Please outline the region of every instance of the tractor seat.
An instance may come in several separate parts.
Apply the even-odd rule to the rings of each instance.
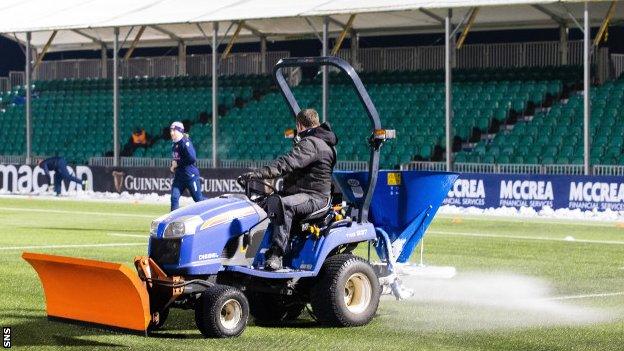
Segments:
[[[301,220],[301,223],[309,222],[313,222],[314,220],[323,218],[328,211],[332,209],[331,199],[329,199],[323,208],[320,209],[311,213]]]

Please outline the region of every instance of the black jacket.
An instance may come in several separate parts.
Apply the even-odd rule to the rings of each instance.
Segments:
[[[279,157],[269,165],[256,170],[254,176],[258,178],[269,179],[284,177],[282,195],[290,195],[298,193],[307,193],[325,196],[331,195],[332,172],[336,161],[335,145],[338,141],[336,136],[327,123],[323,123],[318,127],[309,129],[299,134],[301,140],[295,144],[290,152]]]

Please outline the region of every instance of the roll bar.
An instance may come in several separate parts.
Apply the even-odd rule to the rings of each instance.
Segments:
[[[280,89],[282,95],[286,100],[293,115],[296,116],[301,110],[284,76],[283,69],[289,67],[310,67],[333,66],[339,69],[349,77],[360,101],[363,105],[370,120],[372,132],[369,140],[369,144],[371,151],[368,168],[369,172],[369,183],[365,194],[365,198],[360,208],[358,222],[368,222],[368,214],[372,198],[377,181],[379,166],[380,148],[385,140],[394,137],[394,131],[388,133],[382,128],[378,113],[370,97],[357,73],[349,63],[338,57],[328,56],[326,57],[299,57],[283,58],[274,66],[273,73],[274,78]]]

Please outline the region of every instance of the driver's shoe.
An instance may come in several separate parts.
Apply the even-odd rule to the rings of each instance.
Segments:
[[[265,262],[264,269],[270,271],[274,271],[282,269],[282,257],[278,255],[275,253],[271,253],[267,258]]]

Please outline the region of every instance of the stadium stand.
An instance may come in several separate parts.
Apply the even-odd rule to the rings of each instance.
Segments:
[[[383,168],[391,168],[413,160],[439,160],[442,156],[444,142],[444,86],[442,82],[443,71],[388,71],[382,72],[363,73],[362,77],[375,104],[386,125],[396,129],[399,137],[386,145]],[[455,71],[454,99],[455,113],[454,126],[458,148],[464,142],[479,139],[481,134],[494,131],[510,117],[510,111],[523,111],[535,104],[540,104],[561,93],[564,85],[577,78],[578,67],[569,66],[555,69],[551,67],[539,68],[461,70]],[[293,124],[281,95],[273,92],[240,108],[236,108],[220,121],[220,141],[218,151],[222,159],[271,159],[289,147],[282,137],[283,128]],[[354,92],[343,77],[331,75],[329,110],[330,121],[340,139],[338,149],[341,160],[366,161],[368,156],[366,142],[368,135],[361,134],[359,128],[351,128],[354,124],[366,122],[363,110]],[[318,80],[307,79],[293,89],[302,107],[320,108],[322,96]],[[210,157],[210,130],[203,130],[200,134],[192,133],[196,142],[200,139],[208,142],[201,149],[204,157]],[[263,143],[258,147],[258,133]]]
[[[23,108],[18,107],[17,103],[23,102],[24,91],[17,88],[10,91],[0,92],[0,123],[4,131],[4,139],[0,149],[0,154],[7,155],[17,155],[22,154],[25,147],[24,145],[25,133],[24,112]]]
[[[578,93],[562,100],[550,107],[536,113],[532,120],[518,123],[512,130],[500,133],[490,142],[485,140],[478,143],[472,151],[458,153],[455,162],[493,163],[556,164],[583,164],[583,141],[582,137],[583,119],[583,95]],[[590,155],[592,164],[624,164],[624,158],[622,154],[624,141],[624,80],[621,76],[619,80],[607,82],[591,91],[591,133],[592,137]]]
[[[460,150],[463,144],[480,141],[481,136],[496,133],[502,125],[515,122],[517,117],[534,108],[548,105],[570,85],[580,79],[580,69],[575,66],[455,70],[453,74],[454,135],[454,149]],[[60,154],[75,162],[82,163],[92,156],[102,156],[112,148],[112,119],[101,117],[112,115],[111,96],[111,80],[90,80],[35,81],[33,105],[33,153],[44,155]],[[444,134],[444,94],[443,71],[389,71],[362,73],[362,77],[386,125],[397,130],[398,138],[385,145],[384,168],[391,168],[413,160],[441,160],[443,156]],[[283,138],[284,129],[292,126],[292,119],[280,94],[270,88],[272,84],[270,76],[227,76],[220,80],[219,104],[223,108],[219,121],[219,140],[218,151],[221,159],[244,160],[270,160],[288,149],[290,143]],[[124,144],[133,129],[138,126],[157,138],[172,120],[189,120],[190,132],[200,158],[211,158],[212,128],[211,123],[200,123],[198,116],[202,111],[211,111],[210,77],[127,78],[121,81],[120,144]],[[344,77],[331,74],[329,117],[341,141],[338,147],[341,161],[367,161],[367,135],[360,134],[361,128],[351,128],[355,124],[368,122],[354,92]],[[5,103],[5,112],[0,115],[3,124],[18,132],[24,129],[22,89],[0,96]],[[293,90],[302,107],[313,107],[320,110],[321,102],[320,78],[306,79]],[[158,158],[170,156],[170,142],[157,139],[152,148],[138,149],[133,156]],[[24,133],[12,133],[9,142],[0,147],[0,154],[21,154],[24,146]],[[471,160],[486,147],[481,141],[472,153],[459,152],[456,160]]]
[[[112,119],[103,116],[112,116],[112,80],[95,79],[93,80],[72,80],[38,81],[34,82],[33,104],[33,153],[40,155],[64,155],[69,161],[85,164],[90,156],[103,156],[107,151],[112,150]],[[120,145],[124,144],[136,126],[144,127],[149,134],[159,137],[172,120],[193,120],[202,112],[211,111],[211,79],[207,77],[164,77],[162,78],[139,78],[122,80],[120,86],[120,122],[119,131]],[[0,95],[3,113],[0,113],[0,120],[6,128],[14,131],[0,149],[0,154],[11,155],[24,153],[24,92],[22,87]],[[266,89],[272,82],[267,76],[231,76],[220,80],[219,104],[223,113],[234,106],[252,98],[254,93],[261,89]]]

